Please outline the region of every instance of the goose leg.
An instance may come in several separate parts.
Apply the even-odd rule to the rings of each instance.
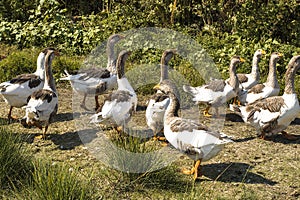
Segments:
[[[287,131],[283,131],[281,132],[283,136],[284,137],[289,140],[295,140],[299,139],[295,136],[286,132]]]
[[[266,136],[266,135],[263,131],[260,136],[259,134],[259,139],[265,140],[269,140]]]
[[[17,117],[13,116],[12,117],[12,112],[13,106],[10,106],[9,112],[8,115],[8,122],[11,123],[15,120],[17,120]]]
[[[97,111],[100,106],[98,99],[98,95],[96,95],[95,98],[95,111]]]
[[[85,103],[87,95],[85,93],[82,101],[82,103],[81,101],[80,107],[87,111],[91,111],[86,107]]]
[[[118,126],[115,128],[116,130],[119,134],[122,133],[123,127],[122,126]]]
[[[153,140],[156,141],[161,141],[164,143],[160,143],[162,144],[160,145],[164,147],[168,145],[168,143],[165,137],[164,136],[159,136],[158,137],[157,133],[155,133],[154,132]],[[158,133],[162,133],[162,135],[163,135],[163,132],[162,130],[158,132]]]
[[[198,161],[194,161],[194,165],[191,170],[183,169],[182,172],[184,174],[190,175],[194,174],[193,179],[196,180],[198,176],[199,173],[198,172],[201,162],[201,160],[196,160]]]
[[[206,117],[210,117],[213,115],[209,114],[209,110],[211,106],[207,106],[203,112],[203,115]]]
[[[44,129],[42,137],[42,139],[46,139],[46,133],[48,128],[48,124],[47,124]]]
[[[195,163],[194,168],[194,174],[193,179],[196,180],[198,176],[198,172],[200,164],[201,164],[201,160],[197,160]]]

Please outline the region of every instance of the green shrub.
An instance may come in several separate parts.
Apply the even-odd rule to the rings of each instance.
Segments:
[[[0,80],[1,82],[9,80],[14,77],[20,74],[27,73],[34,73],[36,69],[36,62],[39,52],[40,54],[40,49],[25,49],[23,50],[17,50],[13,51],[4,59],[0,63]],[[55,57],[52,64],[52,67],[54,74],[55,79],[58,79],[63,74],[63,70],[66,69],[71,72],[80,69],[83,58],[79,56],[72,56],[60,55],[62,56]]]
[[[34,171],[32,175],[32,179],[30,179],[28,184],[24,186],[23,191],[16,195],[18,199],[22,199],[51,200],[62,200],[60,199],[69,200],[79,200],[92,199],[92,186],[88,180],[84,181],[78,175],[78,170],[74,169],[70,170],[69,166],[62,164],[56,164],[54,165],[50,163],[52,162],[39,160],[34,163]]]
[[[33,168],[31,160],[31,156],[28,151],[23,145],[21,137],[18,135],[10,132],[0,127],[0,164],[1,162],[0,171],[0,189],[6,189],[9,187],[15,187],[29,178]]]

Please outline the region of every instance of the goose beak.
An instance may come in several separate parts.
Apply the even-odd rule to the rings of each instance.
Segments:
[[[241,63],[245,62],[245,59],[241,58],[240,57],[240,61]]]
[[[279,57],[283,57],[283,54],[281,53],[278,54]]]
[[[160,84],[158,84],[154,86],[153,89],[158,90],[160,89]]]
[[[266,51],[262,50],[261,51],[262,55],[266,55]]]

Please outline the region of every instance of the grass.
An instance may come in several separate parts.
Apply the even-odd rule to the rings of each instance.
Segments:
[[[39,199],[43,200],[78,199],[92,199],[92,192],[88,182],[89,178],[83,177],[85,178],[80,179],[80,173],[78,173],[78,169],[74,169],[69,166],[60,164],[54,165],[49,161],[38,160],[34,160],[29,150],[25,145],[24,140],[20,134],[15,134],[10,131],[8,131],[1,127],[0,130],[0,161],[1,165],[0,170],[0,197],[4,198],[8,198],[8,195],[18,199]],[[1,124],[7,124],[2,118],[0,121]]]
[[[159,143],[143,138],[137,137],[138,131],[129,135],[119,135],[112,131],[104,131],[110,138],[111,143],[101,147],[107,151],[105,157],[107,162],[113,162],[117,166],[123,166],[123,171],[112,168],[112,163],[102,163],[106,160],[96,158],[80,139],[73,115],[72,103],[72,91],[68,83],[58,82],[57,86],[60,98],[58,116],[49,127],[47,140],[37,140],[33,137],[41,131],[37,129],[25,129],[18,123],[6,124],[8,107],[0,97],[0,149],[1,177],[0,198],[7,199],[233,199],[294,199],[300,198],[299,165],[299,140],[293,142],[287,141],[280,136],[276,137],[271,141],[257,140],[254,128],[238,121],[226,119],[222,132],[235,137],[236,142],[226,146],[220,154],[206,163],[202,163],[203,176],[194,182],[191,176],[182,175],[179,171],[183,167],[190,168],[193,161],[182,155],[165,167],[158,167],[165,158],[172,154],[166,153],[164,157],[154,151],[160,150]],[[147,92],[143,87],[139,96],[139,105],[141,109],[134,114],[133,118],[139,125],[145,122],[143,108],[147,105],[146,101],[152,91],[151,79]],[[70,70],[79,66],[79,62],[70,60],[66,57],[61,57],[57,64],[56,72],[62,71],[68,63],[72,64]],[[299,115],[297,122],[288,127],[287,131],[299,135]],[[147,154],[143,157],[131,158],[126,155],[135,152]],[[24,110],[15,108],[13,113],[21,118],[24,114]],[[91,108],[94,106],[94,99],[89,97],[87,106]],[[200,121],[209,125],[209,120],[200,116]],[[139,169],[139,172],[133,173],[129,169]],[[91,141],[86,142],[89,144],[96,140],[91,136]],[[123,151],[111,151],[117,147]],[[299,84],[299,77],[297,77],[295,82]],[[36,59],[37,53],[31,58]]]
[[[63,199],[68,200],[73,200],[77,199],[79,200],[92,199],[93,194],[91,188],[88,183],[89,179],[80,178],[80,174],[77,169],[74,169],[67,165],[61,164],[54,164],[49,161],[45,161],[37,160],[34,165],[34,171],[32,175],[32,179],[27,184],[23,186],[23,191],[16,195],[18,199],[22,199],[27,200],[31,199],[42,200],[59,200]]]
[[[0,164],[1,162],[0,171],[0,188],[5,189],[15,187],[25,180],[30,177],[30,173],[32,169],[31,156],[27,148],[25,148],[20,135],[19,134],[15,134],[1,127],[0,130]]]

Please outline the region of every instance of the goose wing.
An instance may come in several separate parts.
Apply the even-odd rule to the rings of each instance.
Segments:
[[[16,77],[9,81],[1,83],[0,86],[0,90],[1,94],[13,95],[17,95],[24,96],[27,94],[26,99],[32,92],[32,91],[40,88],[43,86],[42,81],[39,77],[39,76],[32,74],[23,74]]]

